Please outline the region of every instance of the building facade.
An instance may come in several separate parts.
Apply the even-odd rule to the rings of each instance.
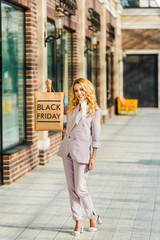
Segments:
[[[1,64],[0,89],[1,93],[0,110],[0,130],[1,170],[0,174],[1,180],[1,184],[10,184],[38,165],[45,165],[53,155],[55,155],[61,142],[63,133],[50,131],[36,132],[34,129],[34,93],[38,92],[46,91],[45,81],[49,78],[52,82],[52,88],[56,91],[63,91],[65,95],[64,103],[68,103],[70,91],[73,80],[79,77],[85,77],[91,81],[95,86],[98,103],[103,111],[102,122],[106,122],[107,119],[115,114],[116,99],[119,94],[123,94],[127,98],[138,98],[140,106],[150,107],[148,106],[160,107],[160,98],[159,93],[160,83],[160,50],[159,37],[160,33],[159,26],[160,20],[159,5],[147,6],[143,7],[139,4],[143,1],[137,1],[135,6],[132,1],[106,0],[83,0],[79,1],[73,0],[66,1],[60,0],[2,0],[0,12],[1,14],[1,43],[0,47],[1,57]],[[63,28],[57,31],[56,21],[63,17]]]
[[[124,7],[121,14],[121,21],[122,43],[123,76],[121,80],[121,90],[126,98],[134,98],[138,99],[138,107],[160,107],[160,43],[159,39],[160,33],[160,2],[155,0],[156,1],[144,1],[140,0],[138,1],[123,1],[123,5]]]

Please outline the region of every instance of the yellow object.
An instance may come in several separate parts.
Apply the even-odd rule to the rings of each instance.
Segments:
[[[137,111],[138,101],[137,99],[126,99],[121,95],[119,95],[117,100],[118,108],[118,114],[122,114],[120,113],[125,112],[127,115],[129,112],[133,112],[135,115]]]
[[[2,105],[4,115],[5,114],[9,114],[11,111],[11,105],[12,105],[11,101],[8,100],[4,100],[3,104]]]

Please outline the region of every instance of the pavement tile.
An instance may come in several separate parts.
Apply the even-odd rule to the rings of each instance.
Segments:
[[[94,171],[89,174],[88,183],[88,189],[93,200],[97,212],[101,217],[104,223],[99,228],[97,232],[89,233],[87,230],[90,225],[83,208],[84,228],[84,233],[77,237],[71,235],[74,226],[74,222],[71,215],[70,206],[63,168],[62,161],[59,157],[54,156],[46,166],[39,166],[32,171],[9,186],[0,186],[0,205],[2,206],[0,212],[0,240],[49,240],[53,239],[58,240],[76,239],[93,240],[160,240],[160,138],[160,110],[156,108],[139,108],[136,116],[115,116],[108,120],[107,124],[102,125],[101,140],[101,148],[97,151],[96,166]]]
[[[150,233],[136,232],[136,231],[132,233],[130,240],[149,240],[150,238]]]

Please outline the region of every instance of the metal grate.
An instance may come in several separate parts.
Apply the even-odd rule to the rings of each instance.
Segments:
[[[90,13],[90,17],[89,15],[88,19],[91,23],[91,25],[89,27],[90,30],[95,32],[100,31],[100,16],[93,8],[89,8],[88,11]]]
[[[56,4],[56,8],[59,12],[60,11],[66,15],[68,16],[71,15],[75,15],[75,12],[77,8],[77,5],[76,0],[59,0],[57,6]]]

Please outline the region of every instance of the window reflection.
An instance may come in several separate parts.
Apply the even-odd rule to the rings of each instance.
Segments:
[[[25,117],[24,108],[24,55],[24,13],[20,10],[10,5],[3,3],[1,8],[2,12],[2,66],[3,94],[2,98],[3,112],[3,145],[4,149],[9,147],[22,141],[25,137],[25,130],[24,115]]]

